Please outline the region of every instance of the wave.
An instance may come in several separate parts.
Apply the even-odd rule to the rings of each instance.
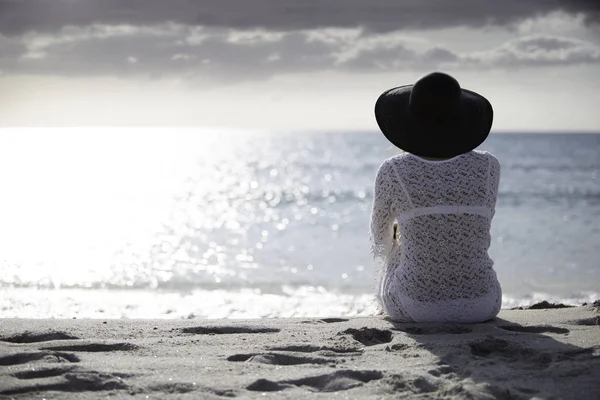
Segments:
[[[0,318],[151,318],[186,319],[203,318],[262,318],[285,317],[346,317],[375,315],[376,305],[372,293],[368,292],[349,293],[312,286],[282,286],[278,293],[264,292],[255,288],[249,288],[233,290],[196,290],[189,292],[179,292],[139,290],[90,290],[72,289],[52,290],[16,288],[3,290],[3,306],[0,310]],[[565,297],[533,292],[530,296],[518,297],[503,296],[502,309],[526,306],[545,300],[554,303],[561,303],[569,305],[579,305],[600,299],[600,292],[587,292]]]

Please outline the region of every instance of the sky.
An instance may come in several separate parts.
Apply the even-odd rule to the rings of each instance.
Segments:
[[[374,101],[386,88],[413,83],[428,72],[443,71],[455,76],[462,86],[488,97],[495,109],[495,131],[600,131],[600,114],[597,110],[600,90],[600,1],[575,0],[259,0],[0,0],[0,126],[190,126],[277,130],[377,130],[373,114]]]

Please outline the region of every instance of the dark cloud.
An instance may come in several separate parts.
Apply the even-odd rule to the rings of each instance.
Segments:
[[[214,80],[254,80],[280,74],[331,70],[354,72],[373,72],[424,69],[442,69],[446,67],[477,68],[506,68],[551,65],[567,65],[589,63],[600,63],[600,46],[586,41],[545,35],[522,37],[483,52],[460,54],[442,46],[422,40],[404,36],[399,32],[380,34],[366,33],[358,29],[350,30],[297,31],[275,34],[266,31],[238,32],[220,29],[194,28],[187,26],[167,24],[152,27],[104,26],[75,27],[65,28],[55,34],[28,34],[20,38],[8,38],[0,36],[0,45],[11,52],[0,53],[0,70],[27,74],[82,75],[93,75],[171,77],[182,79],[204,78]]]
[[[117,24],[150,25],[171,21],[179,24],[240,29],[260,28],[278,31],[304,30],[328,27],[349,28],[360,26],[371,32],[388,32],[405,29],[423,29],[462,26],[480,27],[487,25],[502,25],[555,11],[564,11],[568,13],[585,13],[587,23],[598,23],[600,19],[600,1],[594,0],[373,0],[206,0],[0,0],[0,33],[11,36],[20,35],[28,31],[55,32],[68,25],[83,26],[94,24]]]
[[[0,58],[0,68],[10,71],[30,74],[87,75],[147,75],[155,77],[175,76],[188,78],[199,77],[219,78],[226,77],[245,80],[271,76],[280,73],[310,72],[328,70],[368,72],[376,70],[387,70],[398,67],[417,67],[432,61],[432,53],[410,49],[416,44],[398,34],[376,35],[364,35],[358,30],[351,32],[291,32],[275,35],[264,32],[229,32],[205,29],[195,30],[180,26],[167,25],[153,28],[126,28],[103,26],[65,29],[58,34],[50,35],[26,35],[23,39],[12,38],[11,48],[22,51],[15,57],[7,57],[3,64]]]
[[[175,76],[179,79],[205,78],[246,80],[269,77],[278,74],[331,70],[358,72],[396,71],[402,69],[432,69],[448,67],[481,68],[502,68],[538,65],[564,65],[600,62],[598,44],[550,35],[521,37],[498,47],[472,54],[460,54],[444,45],[404,36],[402,28],[435,28],[460,25],[475,27],[487,24],[506,24],[560,10],[588,15],[587,22],[597,20],[599,6],[594,2],[557,0],[535,1],[509,0],[498,1],[466,0],[401,1],[365,0],[256,0],[252,1],[132,0],[0,0],[0,73],[72,75],[104,75],[117,76],[146,75],[154,77]]]

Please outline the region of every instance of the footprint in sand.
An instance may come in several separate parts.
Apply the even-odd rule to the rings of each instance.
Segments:
[[[60,345],[54,346],[42,347],[41,350],[54,350],[63,351],[86,352],[101,352],[124,351],[129,351],[138,349],[139,347],[133,344],[129,343],[88,343],[86,344]]]
[[[217,389],[198,385],[194,383],[184,382],[171,382],[151,385],[147,388],[151,392],[160,392],[165,395],[174,394],[174,395],[181,394],[186,394],[195,391],[200,391],[201,395],[196,396],[192,398],[205,398],[209,394],[220,397],[236,397],[236,393],[230,389]],[[158,398],[164,398],[160,394]]]
[[[52,383],[46,383],[34,384],[27,386],[21,386],[5,389],[0,391],[1,395],[10,395],[37,392],[57,391],[70,392],[85,392],[124,389],[128,388],[121,378],[118,374],[104,373],[93,371],[82,371],[78,372],[67,372],[63,375],[64,379],[58,382]]]
[[[477,356],[486,357],[494,353],[503,353],[508,352],[511,348],[511,342],[502,339],[489,337],[482,340],[470,343],[469,346],[472,354]]]
[[[600,325],[600,316],[596,316],[596,317],[589,318],[572,321],[572,323],[576,325],[589,326],[595,326]]]
[[[42,351],[40,352],[27,352],[12,354],[0,357],[0,365],[7,366],[29,363],[34,361],[49,362],[66,362],[75,363],[81,361],[76,355],[67,353],[59,352]]]
[[[107,352],[136,350],[138,346],[128,343],[71,343],[41,347],[39,351],[21,352],[0,357],[0,365],[11,366],[36,362],[42,364],[41,368],[30,369],[13,372],[10,376],[31,384],[24,386],[17,386],[0,389],[0,395],[11,395],[27,393],[51,391],[76,392],[99,391],[129,388],[122,379],[132,375],[116,373],[103,373],[95,371],[83,370],[73,365],[68,365],[57,367],[44,366],[43,363],[79,363],[80,359],[77,355],[68,352]],[[15,344],[29,344],[62,340],[80,340],[79,338],[62,332],[33,333],[28,332],[23,333],[0,339],[2,341]]]
[[[0,365],[15,365],[27,363],[35,361],[46,362],[66,362],[75,363],[80,361],[79,356],[66,352],[100,352],[127,351],[136,350],[138,346],[128,343],[87,343],[83,344],[72,344],[40,347],[40,351],[16,353],[0,357]]]
[[[440,367],[433,369],[428,371],[429,374],[433,376],[438,377],[445,375],[448,375],[456,372],[456,368],[451,366],[442,364]]]
[[[165,384],[150,385],[148,389],[154,392],[160,392],[168,394],[182,394],[191,392],[197,390],[198,388],[197,386],[191,383],[169,383]]]
[[[311,320],[301,321],[301,323],[306,324],[315,324],[328,323],[326,324],[335,323],[348,322],[349,320],[348,319],[340,318],[321,318],[323,319]]]
[[[552,354],[535,349],[523,347],[518,344],[502,339],[491,337],[471,343],[468,345],[473,356],[499,358],[512,362],[522,362],[530,365],[536,369],[545,369],[553,360]]]
[[[26,370],[13,373],[10,375],[22,380],[44,378],[58,376],[71,372],[75,368],[72,366],[68,366],[64,367],[58,367],[38,369]]]
[[[26,332],[19,334],[15,335],[5,338],[0,338],[0,342],[1,341],[12,343],[32,343],[48,341],[63,340],[74,340],[80,338],[67,334],[68,333],[53,331],[55,332],[39,333]]]
[[[551,326],[532,326],[510,325],[506,325],[504,326],[498,326],[498,328],[508,331],[514,332],[533,333],[550,333],[565,334],[569,333],[569,329]]]
[[[439,390],[439,384],[425,377],[420,376],[415,378],[396,374],[392,374],[387,376],[381,380],[382,385],[387,386],[389,394],[398,394],[404,392],[415,394],[429,393],[434,392]]]
[[[271,333],[280,332],[280,329],[276,328],[259,327],[247,326],[202,326],[198,327],[194,327],[182,328],[181,332],[185,333],[196,334],[205,334],[209,335],[213,334],[250,334]]]
[[[361,343],[366,346],[371,346],[381,344],[388,343],[392,341],[392,332],[389,330],[383,330],[375,328],[368,328],[364,327],[359,329],[350,328],[343,331],[337,335],[349,335],[355,340]]]
[[[383,373],[379,371],[340,370],[332,373],[293,380],[285,380],[276,382],[265,379],[260,379],[247,386],[246,390],[265,392],[278,391],[289,388],[298,387],[304,387],[313,392],[335,392],[347,390],[357,387],[374,380],[378,380],[383,377]]]
[[[335,347],[325,346],[305,345],[298,345],[278,346],[268,347],[267,350],[274,351],[302,352],[304,353],[323,352],[330,352],[343,354],[348,353],[355,353],[362,352],[362,349],[354,346],[348,347]]]
[[[226,359],[229,361],[238,362],[253,362],[265,364],[280,365],[288,366],[289,365],[312,364],[329,364],[334,363],[334,361],[326,358],[321,358],[301,356],[295,356],[283,354],[269,353],[262,354],[258,353],[253,354],[238,354],[230,356]]]

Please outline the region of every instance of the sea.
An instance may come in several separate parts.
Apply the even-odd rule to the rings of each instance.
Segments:
[[[371,315],[374,311],[375,264],[369,252],[368,231],[375,172],[382,161],[398,152],[379,132],[275,132],[226,130],[214,128],[4,128],[0,129],[0,317],[39,318],[240,318],[351,316]],[[503,290],[503,308],[524,306],[543,300],[575,305],[600,299],[600,134],[493,133],[481,147],[499,158],[502,171],[490,253]]]

